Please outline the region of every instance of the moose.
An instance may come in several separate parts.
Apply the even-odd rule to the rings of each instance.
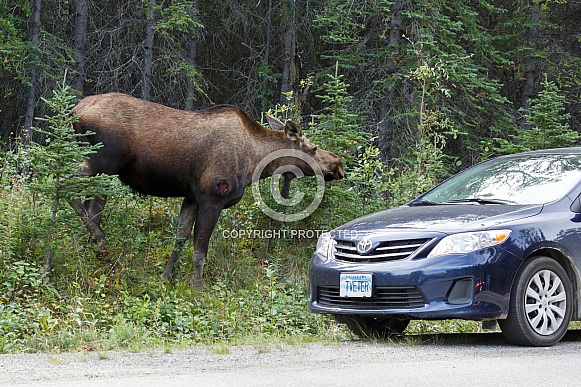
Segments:
[[[343,179],[344,172],[341,160],[338,156],[311,143],[302,133],[300,126],[290,120],[284,123],[268,115],[267,120],[272,130],[265,128],[236,106],[222,105],[199,111],[182,111],[120,93],[108,93],[84,97],[71,112],[80,117],[74,125],[75,132],[82,135],[81,140],[93,144],[103,144],[100,149],[88,157],[80,171],[82,175],[92,176],[100,173],[118,176],[121,181],[139,193],[162,197],[183,197],[175,245],[162,276],[165,280],[170,281],[182,247],[194,228],[194,275],[192,283],[196,286],[203,286],[202,274],[210,238],[222,210],[240,201],[247,186],[251,184],[255,168],[264,157],[279,150],[287,149],[303,152],[316,161],[326,181]],[[105,235],[100,225],[101,215],[106,205],[106,197],[91,197],[84,201],[72,201],[71,205],[80,216],[99,252],[104,252]],[[260,174],[260,179],[270,177],[279,167],[289,164],[299,168],[307,176],[314,176],[313,168],[300,158],[284,157],[272,161]],[[285,172],[281,192],[282,196],[288,195],[289,184],[294,175]]]

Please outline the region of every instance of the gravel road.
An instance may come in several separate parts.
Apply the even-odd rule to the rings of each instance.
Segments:
[[[517,347],[506,344],[499,333],[460,335],[417,336],[394,343],[350,341],[327,344],[316,343],[295,345],[275,344],[232,346],[225,348],[197,347],[166,352],[154,351],[138,353],[109,351],[105,352],[48,354],[9,354],[0,356],[0,386],[76,386],[97,387],[130,386],[146,387],[153,386],[173,387],[190,386],[390,386],[471,386],[578,385],[581,378],[581,331],[570,331],[562,343],[550,348]]]

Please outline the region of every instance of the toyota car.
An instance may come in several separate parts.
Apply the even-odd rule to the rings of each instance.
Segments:
[[[497,322],[508,342],[519,345],[546,346],[555,344],[564,336],[571,320],[581,320],[581,148],[564,148],[523,153],[498,157],[476,165],[456,175],[405,205],[361,217],[320,236],[309,267],[309,294],[308,307],[311,312],[329,314],[361,337],[402,334],[412,319],[459,319],[483,321],[484,326],[495,326]]]

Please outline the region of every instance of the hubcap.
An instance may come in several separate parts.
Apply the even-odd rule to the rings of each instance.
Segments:
[[[549,270],[542,270],[535,274],[528,283],[525,298],[525,311],[527,319],[532,328],[540,335],[549,335],[555,332],[563,323],[566,310],[566,299],[567,297],[564,285],[558,275]]]

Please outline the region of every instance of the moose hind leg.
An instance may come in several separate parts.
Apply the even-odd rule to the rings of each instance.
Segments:
[[[186,240],[190,236],[197,212],[197,206],[196,202],[184,199],[180,210],[178,230],[176,237],[176,239],[172,253],[164,271],[161,277],[168,282],[170,281],[175,269],[175,263],[177,262],[180,253]]]
[[[199,287],[205,286],[202,277],[204,265],[209,245],[210,238],[218,220],[221,211],[221,207],[214,207],[206,208],[201,206],[196,221],[194,231],[194,254],[193,258],[194,264],[194,276],[192,281],[194,286]]]

